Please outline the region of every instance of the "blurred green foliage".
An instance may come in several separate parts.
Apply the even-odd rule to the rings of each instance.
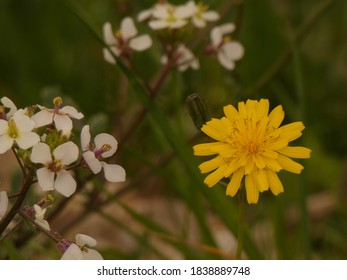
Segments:
[[[236,220],[236,213],[224,212],[218,203],[230,211],[237,210],[237,200],[224,196],[224,188],[218,185],[212,189],[203,186],[192,170],[198,171],[196,162],[189,156],[191,142],[186,146],[182,143],[194,135],[196,131],[185,108],[185,100],[191,93],[200,93],[207,102],[211,115],[220,117],[223,106],[248,98],[269,98],[272,108],[281,103],[286,113],[285,123],[303,119],[305,126],[303,144],[313,150],[312,158],[303,162],[305,169],[302,175],[280,173],[286,192],[277,197],[267,193],[261,194],[260,204],[246,207],[247,221],[250,226],[250,233],[262,227],[269,232],[267,238],[244,244],[251,244],[247,253],[257,258],[304,258],[331,259],[347,257],[347,210],[346,205],[347,185],[346,172],[347,136],[347,41],[346,36],[347,16],[347,1],[247,0],[242,5],[236,3],[224,16],[220,22],[236,22],[240,29],[237,38],[245,47],[245,57],[237,63],[235,71],[229,72],[222,68],[217,61],[209,57],[200,57],[201,69],[197,71],[189,70],[183,73],[174,72],[163,86],[153,106],[149,106],[152,119],[146,117],[139,127],[121,147],[116,161],[126,168],[128,179],[134,182],[145,167],[158,178],[149,182],[139,180],[130,189],[141,195],[148,196],[160,195],[167,203],[174,197],[183,201],[189,213],[193,212],[200,225],[200,230],[205,231],[206,242],[215,245],[207,236],[215,231],[202,221],[204,215],[214,215],[225,224],[231,229]],[[90,26],[101,34],[103,22],[110,21],[115,28],[122,18],[129,15],[135,17],[138,12],[151,6],[155,1],[87,0],[74,1],[81,13],[87,16],[88,22],[82,22],[63,0],[1,0],[0,8],[0,94],[12,99],[19,107],[37,103],[49,104],[53,96],[62,95],[67,102],[76,105],[93,125],[97,131],[105,128],[121,138],[144,101],[138,98],[138,89],[127,82],[127,77],[121,70],[104,62],[102,54],[102,46],[86,26]],[[147,250],[156,252],[143,234],[138,234],[123,224],[119,225],[120,217],[105,218],[134,238],[139,245],[138,250],[123,252],[117,248],[117,241],[113,249],[105,247],[104,251],[107,258],[143,258],[149,255]],[[134,59],[142,76],[149,81],[154,80],[160,68],[160,46],[156,45],[144,54],[136,54]],[[324,2],[332,3],[314,22],[300,43],[294,39],[303,22],[310,21],[309,16]],[[167,234],[171,232],[163,229],[143,213],[134,213],[120,202],[132,218],[148,229]],[[287,49],[290,54],[278,71],[268,79],[262,87],[253,89],[260,77],[267,73]],[[301,187],[307,190],[307,203],[309,207],[307,224],[308,238],[302,237],[302,212],[300,208]],[[198,258],[217,257],[212,254],[198,254],[186,244],[178,244],[171,240],[172,246],[181,252],[184,258]],[[221,9],[227,1],[210,1],[205,2],[215,9]],[[156,160],[165,154],[173,157],[165,164],[157,166]],[[332,204],[321,213],[316,204],[333,200]],[[206,42],[209,33],[202,33],[193,38]],[[169,135],[175,135],[181,139],[170,146]],[[137,24],[142,32],[150,33],[148,27]],[[183,240],[188,229],[183,225],[181,229]],[[167,124],[173,129],[163,134],[163,128]],[[309,242],[307,252],[303,253],[303,242]],[[8,242],[13,256],[20,256]],[[165,117],[161,124],[154,119]],[[200,44],[195,49],[196,53],[202,50]],[[153,257],[165,258],[157,252]],[[186,168],[189,163],[193,164],[192,169]],[[170,154],[174,147],[176,155]],[[251,248],[258,243],[258,249]],[[178,4],[184,1],[171,1]]]

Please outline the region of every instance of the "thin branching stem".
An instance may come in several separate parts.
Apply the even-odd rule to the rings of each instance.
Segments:
[[[21,188],[20,193],[12,207],[5,217],[3,219],[0,224],[0,235],[5,231],[7,227],[13,219],[15,215],[16,215],[22,204],[26,196],[27,192],[28,192],[33,181],[34,171],[30,170],[26,177],[25,177]]]

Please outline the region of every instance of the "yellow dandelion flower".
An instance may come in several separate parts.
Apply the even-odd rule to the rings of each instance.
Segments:
[[[210,188],[226,177],[230,179],[226,189],[226,194],[233,197],[239,189],[244,178],[248,204],[258,203],[259,193],[270,189],[275,196],[284,191],[283,186],[277,175],[279,171],[283,169],[297,174],[301,173],[303,166],[290,158],[310,158],[311,149],[298,146],[294,147],[288,146],[290,142],[300,137],[304,126],[302,122],[294,122],[286,125],[280,126],[284,118],[284,113],[282,106],[278,106],[269,113],[269,102],[266,98],[259,101],[251,100],[238,103],[238,110],[230,104],[224,107],[225,118],[209,120],[201,129],[204,133],[215,140],[216,142],[194,145],[194,154],[198,156],[205,156],[216,155],[216,157],[201,164],[199,168],[202,173],[212,172],[206,177],[204,181]]]

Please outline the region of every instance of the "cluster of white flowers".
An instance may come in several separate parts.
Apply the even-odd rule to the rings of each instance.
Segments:
[[[189,32],[181,32],[182,34],[191,33],[194,28],[201,29],[206,28],[208,23],[212,23],[218,21],[220,17],[219,13],[213,10],[209,10],[208,6],[201,2],[190,1],[181,5],[176,5],[172,4],[167,1],[161,1],[150,8],[142,11],[137,16],[137,21],[142,22],[147,21],[149,26],[153,31],[157,31],[164,49],[167,52],[161,57],[161,62],[165,64],[171,59],[175,62],[170,64],[174,66],[181,72],[191,68],[195,70],[200,68],[200,64],[198,59],[189,48],[187,39],[179,35],[178,30],[185,29]],[[116,63],[115,57],[124,57],[129,58],[133,51],[142,51],[146,50],[152,46],[153,42],[151,38],[148,34],[137,36],[137,31],[133,18],[127,17],[120,22],[120,29],[115,32],[113,32],[110,22],[106,22],[103,27],[104,40],[108,47],[104,49],[104,57],[107,62],[114,64]],[[212,28],[210,35],[211,43],[206,48],[205,54],[214,54],[223,67],[229,70],[233,70],[235,65],[235,61],[241,59],[244,53],[243,47],[238,41],[233,41],[229,35],[234,30],[234,26],[231,22]]]
[[[83,234],[76,234],[75,238],[75,242],[68,241],[64,239],[59,242],[58,246],[63,253],[61,260],[103,260],[103,258],[97,250],[91,249],[97,245],[97,241],[93,238],[87,235]]]
[[[111,157],[117,150],[117,141],[111,134],[103,133],[96,135],[93,143],[91,140],[90,129],[88,125],[83,127],[80,137],[80,146],[74,142],[73,119],[80,120],[85,116],[72,106],[61,107],[63,101],[59,96],[53,100],[53,108],[48,108],[38,104],[24,109],[17,109],[16,105],[8,97],[2,97],[0,105],[0,155],[12,149],[20,161],[25,173],[34,173],[36,177],[32,181],[37,183],[43,192],[55,191],[66,197],[73,195],[78,187],[73,175],[73,169],[78,167],[89,168],[95,175],[103,169],[106,180],[110,182],[125,182],[125,169],[119,165],[106,163],[105,159]],[[99,253],[91,249],[86,253],[88,247],[96,246],[96,241],[90,237],[82,235],[76,238],[76,244],[71,242],[64,259],[73,254],[77,258],[82,259],[95,257],[98,259],[102,258]],[[23,209],[24,213],[34,220],[37,226],[49,232],[51,227],[44,217],[47,209],[44,202]],[[0,222],[7,213],[9,202],[8,193],[0,190]]]

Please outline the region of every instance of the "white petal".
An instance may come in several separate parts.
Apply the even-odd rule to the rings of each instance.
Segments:
[[[35,122],[27,116],[22,113],[18,111],[13,115],[12,119],[14,120],[19,131],[25,131],[23,132],[31,131],[35,126]]]
[[[35,212],[35,218],[38,219],[43,219],[44,217],[44,215],[46,211],[46,209],[41,208],[39,205],[35,204],[33,205]]]
[[[208,11],[204,13],[203,12],[202,17],[206,20],[211,21],[215,21],[219,20],[220,17],[218,13],[214,11]]]
[[[180,19],[185,19],[190,17],[193,16],[194,12],[194,7],[190,5],[180,5],[182,6],[177,6],[177,7],[174,11],[174,16]]]
[[[83,256],[81,250],[76,244],[72,243],[64,253],[61,259],[62,260],[82,260],[83,258]]]
[[[196,70],[200,68],[200,64],[198,59],[195,59],[191,64],[191,68],[195,69]]]
[[[83,153],[83,157],[85,161],[88,166],[92,171],[95,174],[99,173],[101,171],[102,167],[102,166],[99,160],[97,159],[96,158],[94,152],[90,151],[87,151]]]
[[[38,169],[36,173],[37,174],[38,182],[39,186],[41,187],[43,191],[49,191],[54,190],[53,183],[54,185],[54,172],[51,171],[45,167]]]
[[[90,130],[90,126],[88,125],[84,125],[81,131],[81,145],[82,151],[86,151],[89,150],[89,147],[91,139]]]
[[[117,40],[114,35],[112,30],[112,26],[111,23],[107,22],[103,24],[103,35],[104,41],[105,41],[107,45],[113,45],[117,44]]]
[[[82,253],[83,259],[86,260],[103,260],[103,258],[99,252],[93,249],[88,249],[90,248],[86,249],[87,251],[87,252],[83,250]]]
[[[57,172],[57,177],[54,183],[54,189],[66,197],[70,197],[76,190],[76,182],[72,176],[68,171],[64,170],[59,170],[61,171]]]
[[[113,164],[108,164],[104,162],[101,162],[102,166],[103,166],[105,178],[107,181],[116,183],[119,182],[124,182],[126,177],[126,173],[124,169],[124,168],[119,165]]]
[[[41,226],[43,228],[48,231],[50,231],[50,226],[47,220],[45,220],[35,219],[35,222]]]
[[[33,163],[36,163],[47,164],[51,162],[52,162],[51,152],[49,147],[47,144],[43,143],[38,143],[32,148],[31,158],[30,158]]]
[[[210,38],[213,46],[217,47],[222,41],[223,37],[223,35],[219,27],[216,27],[212,28],[212,29],[210,33]]]
[[[150,36],[148,35],[143,35],[139,36],[130,40],[129,44],[130,48],[136,51],[143,51],[151,47],[152,43],[152,40]]]
[[[193,17],[192,20],[193,24],[197,27],[200,28],[204,28],[206,25],[206,21],[202,19],[197,17]]]
[[[96,148],[97,149],[101,149],[105,144],[110,146],[112,148],[108,151],[103,153],[102,156],[103,158],[107,158],[113,155],[116,151],[118,146],[118,142],[117,141],[112,135],[105,133],[100,133],[102,134],[98,134],[95,138],[94,141]]]
[[[228,23],[223,25],[222,25],[218,27],[220,30],[223,36],[224,35],[230,33],[232,33],[235,29],[235,25],[232,23]]]
[[[115,59],[112,55],[111,53],[108,49],[104,48],[103,51],[103,56],[105,61],[111,64],[116,64],[116,60]],[[117,52],[119,53],[118,49],[114,47],[111,47],[112,50],[115,55],[118,56],[116,53]]]
[[[148,10],[144,10],[139,13],[137,17],[137,19],[139,22],[143,21],[147,19],[152,15],[153,11],[153,9],[146,9]]]
[[[225,68],[229,70],[233,70],[235,66],[234,62],[225,55],[226,54],[222,52],[218,52],[217,56],[219,61]]]
[[[9,150],[12,146],[14,142],[13,138],[10,137],[6,134],[4,134],[0,136],[0,154],[2,154]]]
[[[95,247],[97,245],[97,241],[93,238],[87,235],[83,234],[76,234],[75,238],[76,244],[82,247],[86,245],[89,247]]]
[[[53,152],[54,157],[62,162],[64,165],[68,165],[72,163],[77,160],[79,152],[77,145],[71,141],[69,141],[58,146]]]
[[[182,72],[186,71],[188,69],[189,65],[189,63],[184,63],[182,64],[178,67],[178,69],[181,73]]]
[[[17,139],[15,140],[19,147],[23,149],[27,149],[32,147],[37,144],[40,140],[40,138],[36,133],[32,132],[27,132],[25,133],[21,133],[19,137],[15,138]]]
[[[131,17],[127,17],[123,19],[121,23],[121,28],[120,28],[122,36],[125,40],[127,40],[137,35],[137,30],[134,23],[133,19]]]
[[[64,106],[63,108],[59,109],[59,114],[66,114],[70,116],[71,118],[78,119],[78,120],[83,118],[84,116],[83,114],[77,111],[77,109],[72,106]]]
[[[17,108],[13,102],[7,97],[2,97],[1,100],[2,103],[5,107],[10,109],[10,110],[6,115],[7,119],[9,119],[17,110]]]
[[[182,27],[187,24],[187,21],[185,20],[178,20],[174,22],[169,25],[169,27],[173,29],[177,29]]]
[[[169,23],[163,20],[153,20],[148,23],[150,27],[151,28],[155,30],[166,28],[169,26]]]
[[[35,123],[35,128],[44,126],[52,123],[53,121],[53,115],[55,115],[51,112],[46,110],[42,110],[40,111],[31,117],[31,118]]]
[[[168,16],[168,8],[164,5],[157,5],[154,10],[152,14],[153,16],[154,17],[160,19],[166,19]]]
[[[166,55],[162,55],[160,59],[161,64],[166,65],[168,62],[168,57]]]
[[[54,117],[54,122],[57,130],[60,131],[65,135],[69,135],[71,131],[73,126],[72,121],[68,115],[60,115],[56,114]]]
[[[8,122],[2,119],[0,119],[0,135],[1,135],[7,132],[8,126]]]
[[[1,191],[0,194],[0,220],[4,217],[7,211],[8,207],[8,200],[9,202],[8,198],[7,193],[6,191]]]
[[[223,43],[222,50],[226,53],[224,54],[232,60],[238,60],[243,57],[244,53],[244,49],[242,45],[240,43],[236,42],[228,42],[224,44]]]

